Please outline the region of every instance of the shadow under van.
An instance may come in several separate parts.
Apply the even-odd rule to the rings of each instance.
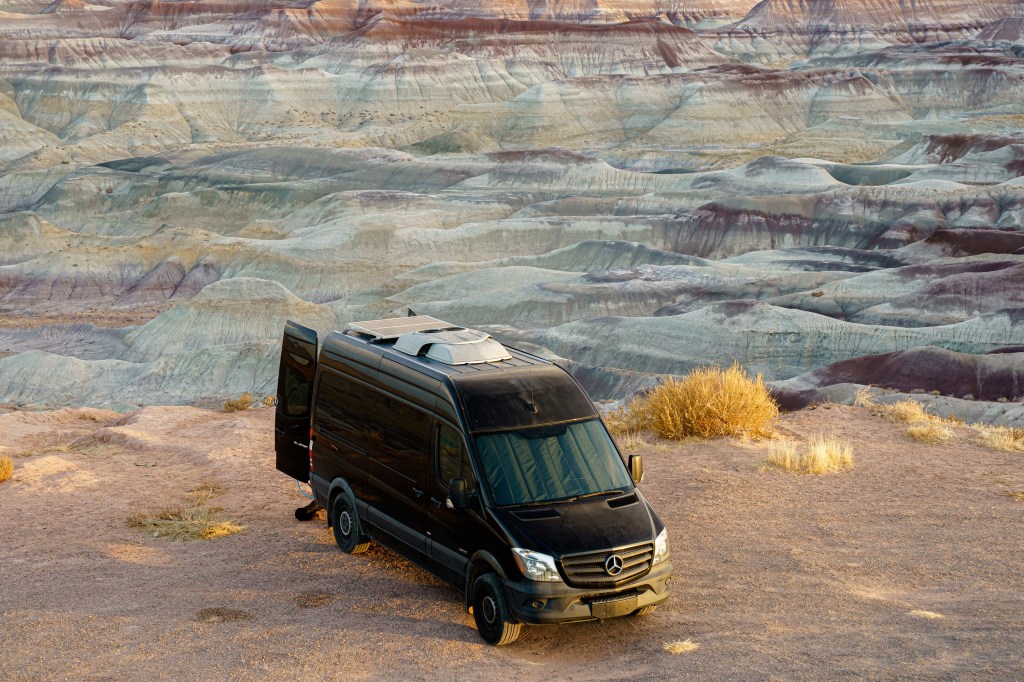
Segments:
[[[463,591],[482,638],[493,644],[507,644],[517,639],[523,625],[645,615],[668,597],[672,570],[665,526],[636,486],[644,472],[639,455],[623,460],[591,400],[566,370],[538,357],[500,344],[487,334],[423,316],[354,323],[328,335],[318,353],[317,332],[289,321],[284,331],[278,384],[275,435],[277,469],[298,480],[309,482],[342,551],[364,552],[371,540],[380,542]]]

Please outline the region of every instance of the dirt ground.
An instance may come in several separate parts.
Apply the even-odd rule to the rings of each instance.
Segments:
[[[759,470],[768,446],[733,440],[642,446],[648,476],[642,488],[668,525],[677,576],[671,600],[650,617],[528,629],[520,642],[498,650],[480,641],[457,593],[390,552],[375,546],[361,557],[341,554],[322,521],[299,523],[291,513],[305,502],[291,481],[273,469],[272,414],[267,408],[231,414],[188,408],[149,408],[126,416],[87,410],[0,414],[0,451],[15,456],[15,475],[0,487],[0,680],[90,679],[588,679],[1024,679],[1024,504],[1010,494],[1024,490],[1024,455],[981,449],[963,433],[953,445],[922,446],[861,408],[833,406],[783,416],[781,430],[797,438],[832,432],[856,445],[853,471],[819,478]],[[146,535],[125,522],[130,513],[186,503],[189,490],[205,481],[226,489],[210,501],[248,527],[242,534],[210,541],[175,542]],[[667,652],[664,645],[689,639],[700,647],[682,655]]]

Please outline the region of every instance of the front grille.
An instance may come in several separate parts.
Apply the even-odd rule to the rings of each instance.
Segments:
[[[615,549],[564,556],[560,562],[567,584],[578,587],[612,587],[646,574],[651,568],[654,550],[653,543],[648,542]],[[615,576],[609,575],[605,568],[605,562],[613,553],[621,558],[623,565],[622,572]]]

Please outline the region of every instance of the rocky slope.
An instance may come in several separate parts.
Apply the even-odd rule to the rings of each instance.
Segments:
[[[351,320],[414,311],[491,329],[498,337],[562,358],[598,398],[620,398],[666,374],[736,360],[780,383],[870,354],[907,353],[922,345],[969,356],[1024,345],[1024,77],[1017,7],[999,2],[798,2],[726,0],[626,2],[345,2],[98,2],[8,0],[0,9],[0,401],[30,405],[90,404],[126,408],[145,403],[208,403],[242,391],[273,392],[277,340],[283,319],[297,319],[325,331]],[[950,365],[934,353],[915,357],[917,389],[948,391],[924,379]],[[794,386],[798,392],[872,379],[839,373]],[[990,395],[956,386],[957,397],[1020,399],[1020,389]]]

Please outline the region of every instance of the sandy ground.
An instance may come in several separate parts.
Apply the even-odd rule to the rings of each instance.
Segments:
[[[737,441],[644,446],[648,476],[642,487],[669,526],[678,579],[671,600],[651,617],[529,629],[519,642],[499,650],[481,643],[457,593],[383,548],[356,557],[340,554],[323,522],[297,523],[291,511],[304,502],[289,479],[273,470],[270,410],[226,414],[192,408],[150,408],[125,416],[89,410],[0,414],[0,446],[16,460],[15,477],[0,487],[0,679],[535,679],[834,679],[838,678],[1005,679],[1024,677],[1024,504],[1007,494],[1024,490],[1024,456],[981,449],[965,438],[946,446],[919,445],[860,408],[834,406],[785,415],[781,429],[800,438],[831,431],[856,444],[853,472],[813,478],[760,470],[767,446]],[[248,527],[239,535],[212,541],[174,542],[145,535],[124,522],[131,512],[184,503],[189,489],[208,480],[226,489],[211,501]],[[699,649],[672,655],[663,646],[689,638]]]

